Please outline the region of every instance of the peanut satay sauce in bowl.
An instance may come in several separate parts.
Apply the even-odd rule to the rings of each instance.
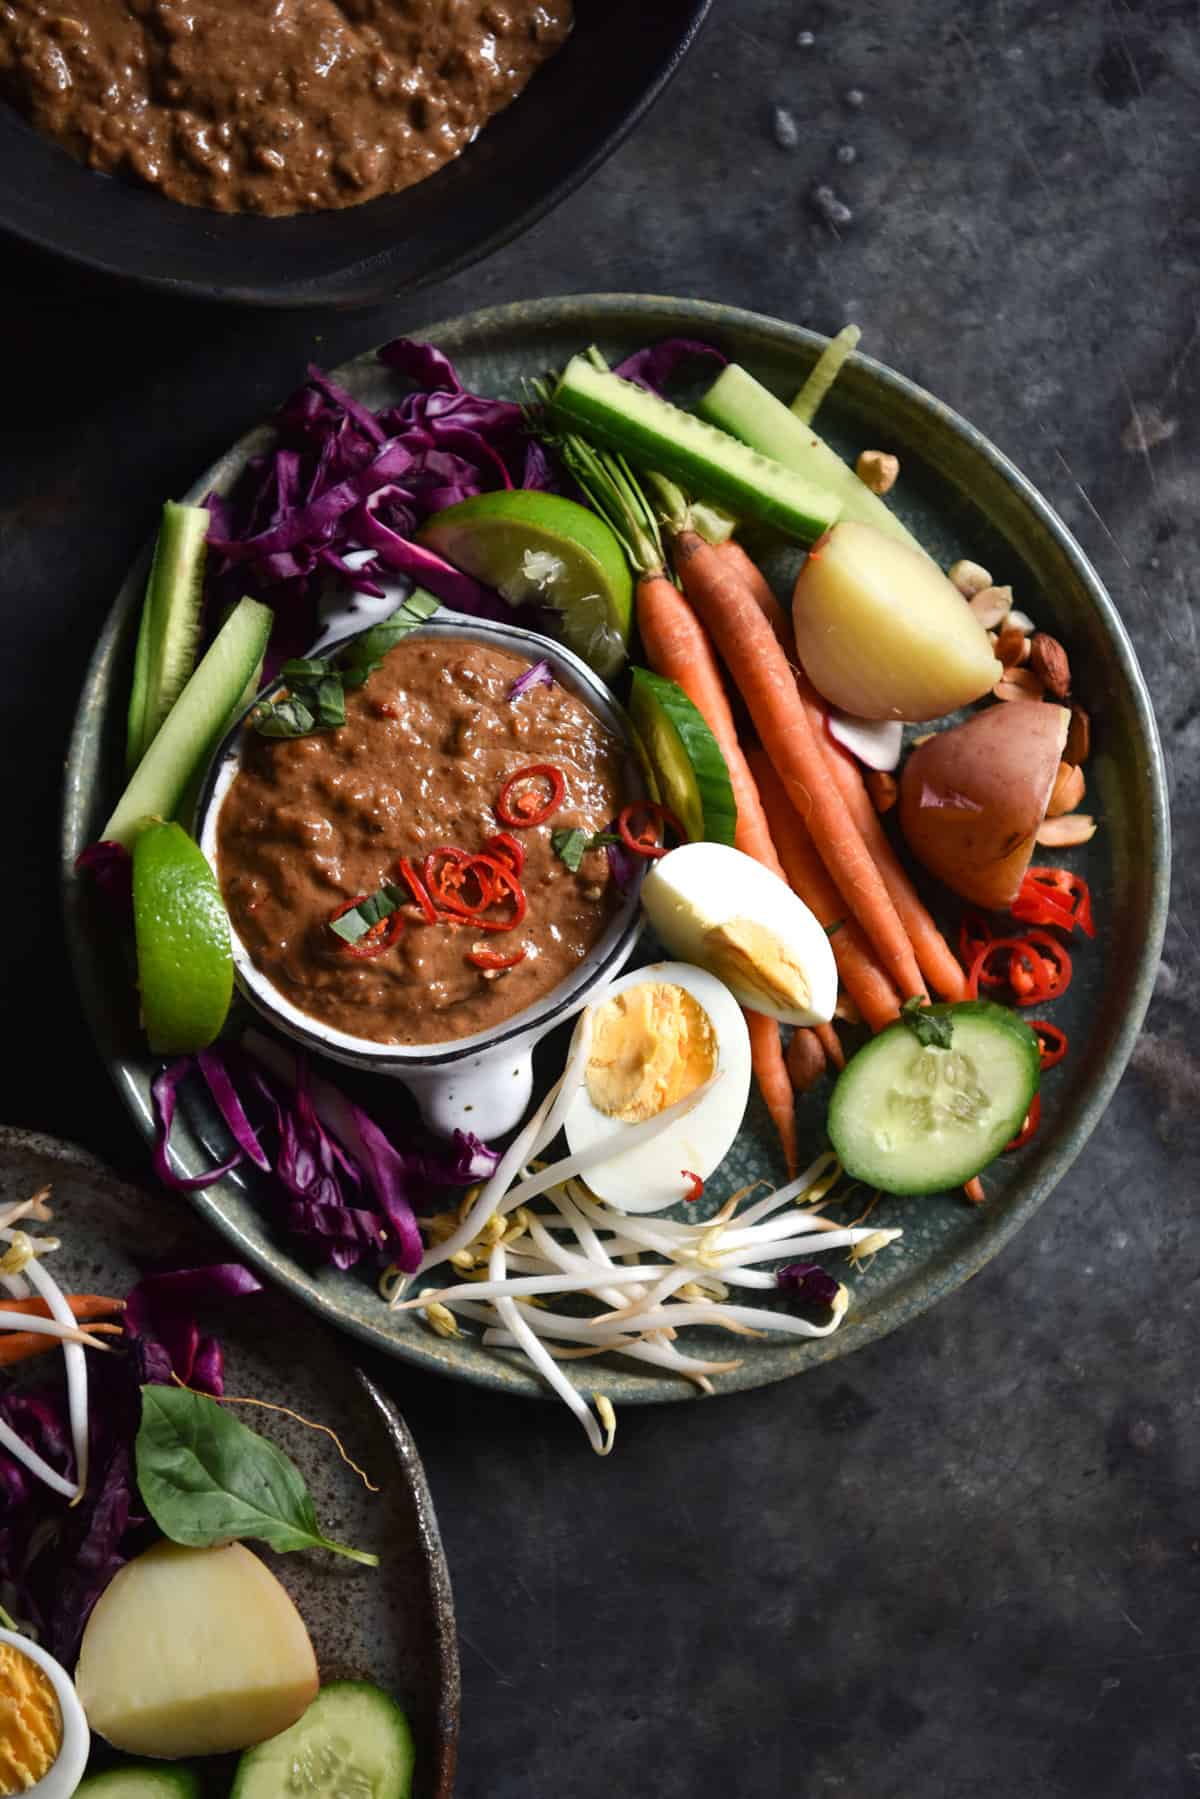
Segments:
[[[341,728],[283,740],[243,730],[238,769],[225,789],[211,842],[235,937],[260,976],[323,1034],[406,1051],[494,1034],[580,973],[631,906],[616,888],[605,849],[563,844],[563,833],[601,834],[631,798],[628,747],[581,696],[545,671],[526,656],[481,637],[438,633],[410,636],[391,649],[363,687],[346,694],[346,722]],[[363,933],[363,901],[382,894],[390,909]],[[334,929],[339,916],[361,934],[351,942]]]

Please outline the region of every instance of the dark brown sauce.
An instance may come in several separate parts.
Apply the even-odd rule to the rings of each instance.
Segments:
[[[570,33],[572,0],[214,0],[0,0],[0,92],[38,127],[95,170],[130,174],[182,203],[219,210],[279,214],[344,207],[415,184],[457,155],[497,111],[507,106]]]
[[[363,689],[347,695],[345,727],[300,739],[280,740],[249,733],[243,763],[222,805],[218,830],[219,877],[234,927],[259,970],[299,1009],[350,1035],[403,1046],[443,1042],[493,1028],[544,996],[579,966],[607,927],[618,902],[603,849],[586,853],[578,874],[572,873],[551,846],[552,830],[579,826],[591,833],[605,828],[623,805],[624,749],[585,704],[559,685],[533,688],[512,703],[508,688],[530,665],[525,659],[478,642],[409,639],[393,649]],[[526,919],[511,932],[484,932],[469,924],[426,923],[415,906],[404,907],[404,930],[395,946],[371,961],[351,958],[327,926],[338,905],[396,879],[396,859],[406,855],[419,870],[427,853],[446,844],[477,852],[503,826],[493,807],[506,780],[524,765],[555,764],[566,779],[564,803],[544,825],[514,831],[527,853],[520,880],[529,899]],[[508,954],[524,949],[524,960],[511,970],[489,975],[468,962],[470,951]]]

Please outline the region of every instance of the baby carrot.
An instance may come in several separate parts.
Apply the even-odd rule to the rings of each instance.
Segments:
[[[787,612],[759,568],[741,545],[731,538],[714,547],[720,559],[728,565],[730,572],[740,577],[757,606],[767,620],[777,640],[790,660],[795,658],[794,632]]]
[[[125,1300],[90,1294],[65,1295],[75,1319],[85,1321],[113,1316],[124,1310]],[[52,1316],[48,1303],[43,1298],[10,1299],[6,1297],[0,1301],[3,1310],[31,1316],[48,1318]]]
[[[875,864],[913,946],[921,972],[935,992],[945,1000],[958,1001],[967,997],[965,973],[921,900],[884,831],[854,759],[829,738],[822,701],[803,675],[797,684],[827,765]]]
[[[741,582],[696,533],[684,531],[675,540],[675,561],[688,596],[696,607],[746,701],[760,737],[793,802],[807,822],[826,866],[904,996],[926,994],[913,950],[882,879],[829,772],[796,689],[793,671],[766,620]]]
[[[759,1013],[743,1009],[750,1036],[752,1066],[769,1113],[781,1140],[789,1178],[794,1176],[798,1167],[798,1149],[795,1116],[795,1098],[784,1057],[778,1021]]]
[[[790,884],[831,935],[831,942],[842,982],[872,1030],[880,1031],[899,1016],[899,998],[854,920],[845,918],[845,906],[800,817],[790,803],[782,783],[762,750],[750,752],[750,762],[772,834],[779,849]]]
[[[638,626],[647,660],[655,672],[676,682],[700,712],[716,740],[728,768],[737,811],[734,845],[785,879],[753,779],[738,740],[735,724],[713,647],[700,620],[674,584],[661,574],[640,579],[637,591]]]

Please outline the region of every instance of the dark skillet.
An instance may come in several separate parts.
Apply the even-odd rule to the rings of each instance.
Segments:
[[[492,121],[461,157],[412,189],[344,210],[277,219],[220,214],[178,205],[136,185],[89,172],[0,104],[0,229],[96,272],[194,298],[278,307],[367,305],[459,270],[505,243],[563,198],[617,146],[674,73],[712,0],[576,0],[576,27],[565,48],[542,68],[515,103]]]

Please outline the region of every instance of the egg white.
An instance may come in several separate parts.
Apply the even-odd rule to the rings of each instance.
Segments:
[[[71,1799],[83,1776],[90,1749],[90,1733],[83,1708],[70,1677],[64,1668],[41,1647],[18,1633],[0,1629],[0,1643],[8,1644],[34,1662],[49,1678],[57,1699],[62,1719],[62,1739],[58,1756],[50,1769],[28,1792],[26,1799]]]
[[[781,879],[751,857],[730,846],[702,841],[680,846],[656,862],[642,884],[641,901],[656,934],[670,953],[706,969],[711,965],[704,938],[709,930],[741,920],[756,924],[779,939],[804,972],[810,991],[810,1003],[805,1009],[771,1002],[761,990],[737,980],[724,967],[719,974],[742,1005],[796,1026],[827,1022],[833,1017],[838,987],[837,969],[828,933],[798,895]]]
[[[631,1127],[595,1108],[583,1078],[565,1116],[564,1127],[570,1151],[575,1155],[599,1144],[612,1143],[613,1157],[589,1168],[583,1178],[593,1193],[630,1214],[656,1212],[679,1202],[689,1190],[685,1170],[707,1180],[722,1163],[740,1127],[748,1098],[751,1070],[749,1036],[741,1010],[727,987],[708,972],[686,963],[666,962],[637,968],[620,977],[591,999],[593,1010],[624,990],[647,983],[673,984],[689,993],[710,1019],[718,1051],[713,1083],[692,1110],[655,1138],[620,1154],[621,1138]]]

